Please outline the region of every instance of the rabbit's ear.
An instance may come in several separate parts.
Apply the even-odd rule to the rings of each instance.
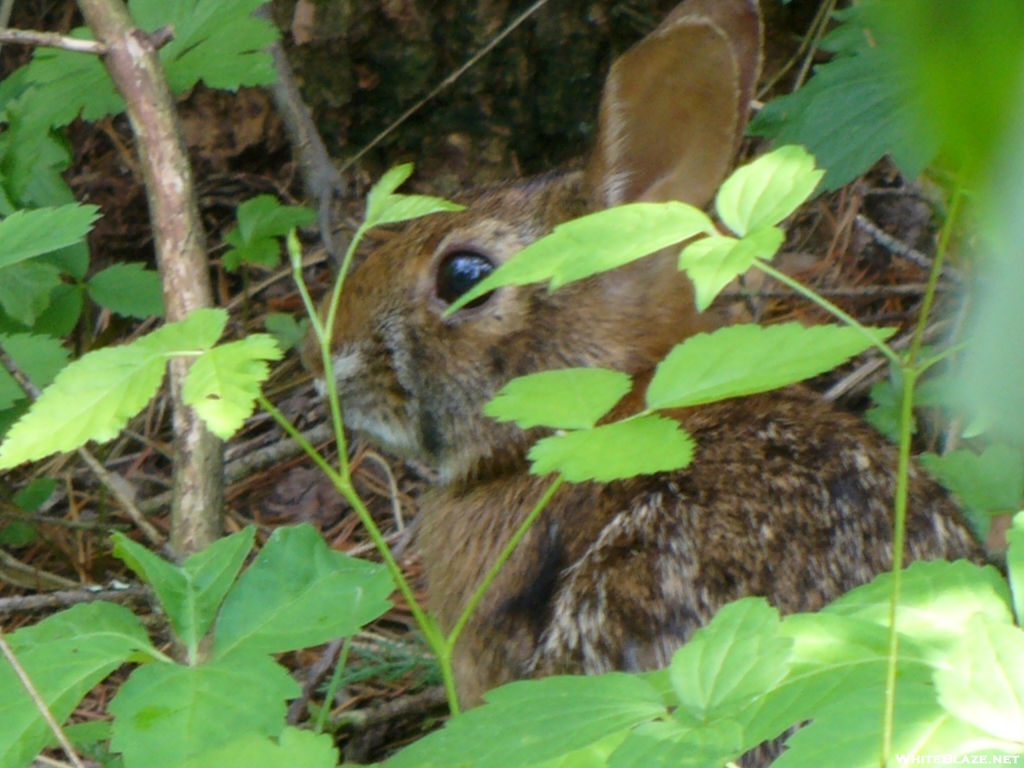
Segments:
[[[609,72],[601,103],[598,143],[588,168],[588,185],[598,208],[629,202],[679,200],[704,207],[729,170],[745,125],[761,61],[761,23],[757,0],[689,0],[681,5],[654,31],[616,61]]]

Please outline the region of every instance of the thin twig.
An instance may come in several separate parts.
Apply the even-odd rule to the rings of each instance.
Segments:
[[[80,584],[71,580],[25,564],[0,548],[0,580],[7,581],[18,586],[31,589],[72,589],[79,588]]]
[[[121,476],[110,473],[85,447],[77,449],[78,454],[97,478],[115,497],[125,512],[151,543],[158,548],[164,548],[167,539],[147,520],[125,488],[127,482]]]
[[[904,258],[925,269],[930,269],[933,261],[931,258],[898,239],[887,233],[860,213],[855,219],[855,224],[869,235],[882,246],[894,254]],[[963,280],[962,275],[956,270],[945,264],[941,271],[942,276],[959,282]]]
[[[79,604],[89,603],[97,601],[120,602],[145,596],[147,589],[140,585],[130,585],[123,589],[111,589],[95,590],[83,589],[65,590],[43,594],[0,598],[0,615],[47,609],[64,608]]]
[[[334,729],[346,728],[364,730],[400,717],[424,713],[442,706],[446,701],[445,690],[440,686],[434,686],[417,694],[404,697],[367,709],[353,710],[342,712],[333,721]]]
[[[97,55],[105,55],[109,47],[103,43],[93,40],[87,40],[68,37],[53,33],[28,30],[0,29],[0,42],[57,48],[75,52]]]
[[[296,725],[303,714],[312,694],[326,674],[330,671],[344,643],[345,638],[338,638],[329,643],[320,658],[310,669],[300,695],[297,699],[293,700],[289,706],[287,720],[290,725]],[[324,704],[329,707],[329,702]]]
[[[527,19],[548,2],[548,0],[538,0],[528,8],[508,25],[495,37],[465,63],[447,77],[437,86],[411,107],[379,134],[375,138],[341,166],[338,173],[343,173],[353,165],[363,156],[441,92],[455,82],[467,71],[501,42]]]
[[[85,768],[65,734],[39,693],[34,684],[18,660],[1,631],[0,634],[0,648],[19,678],[26,691],[54,734],[68,758],[78,768]]]
[[[380,455],[372,451],[368,450],[364,452],[363,457],[371,460],[381,468],[388,480],[393,516],[398,531],[403,531],[406,526],[399,497],[399,492],[396,481],[389,465]]]

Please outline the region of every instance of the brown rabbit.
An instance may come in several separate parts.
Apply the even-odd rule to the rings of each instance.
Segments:
[[[478,280],[561,222],[618,203],[676,199],[705,206],[733,162],[760,62],[760,23],[755,0],[689,0],[612,67],[604,92],[598,146],[586,171],[563,173],[471,192],[464,212],[434,215],[411,223],[363,261],[349,278],[333,333],[333,367],[347,424],[390,451],[436,466],[441,483],[422,497],[419,538],[434,615],[448,631],[497,556],[551,480],[530,475],[524,453],[541,432],[498,423],[481,414],[481,407],[513,377],[563,366],[603,366],[637,375],[638,387],[617,406],[621,415],[638,410],[651,369],[672,346],[712,322],[694,310],[691,286],[675,268],[675,254],[651,257],[549,293],[545,285],[501,288],[446,318],[444,309]],[[684,470],[604,484],[592,482],[562,488],[493,583],[459,640],[455,661],[456,684],[464,704],[475,705],[489,688],[523,677],[657,668],[728,600],[763,594],[784,612],[813,610],[890,567],[896,451],[870,428],[800,387],[673,412],[697,442],[695,461]],[[912,469],[907,553],[910,558],[981,558],[979,547],[944,490]]]

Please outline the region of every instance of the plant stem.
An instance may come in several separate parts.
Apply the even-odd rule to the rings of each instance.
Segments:
[[[353,489],[350,478],[344,477],[329,464],[324,458],[302,435],[286,417],[282,414],[261,394],[257,399],[260,405],[300,446],[329,478],[352,506],[389,570],[396,583],[397,588],[407,602],[414,617],[430,640],[428,627],[432,625],[428,620],[387,543],[368,510]]]
[[[471,597],[445,641],[445,653],[450,658],[458,639],[476,608],[492,583],[522,539],[564,482],[564,478],[560,473],[550,485],[512,536]]]
[[[953,191],[949,212],[942,228],[924,297],[912,340],[905,359],[899,361],[903,382],[902,392],[897,486],[894,505],[893,574],[889,611],[889,645],[886,672],[880,767],[886,768],[893,747],[896,689],[899,645],[900,640],[897,624],[898,608],[901,592],[909,482],[913,394],[918,379],[928,368],[944,355],[938,355],[919,363],[918,359],[923,343],[924,336],[953,228],[961,206],[963,195],[963,186],[958,182]]]
[[[318,714],[314,732],[322,733],[327,722],[331,708],[331,703],[334,699],[340,685],[342,674],[346,666],[352,643],[352,635],[345,638],[330,681],[327,688],[323,705]]]
[[[763,272],[777,281],[781,282],[857,330],[863,335],[896,366],[902,366],[903,362],[899,354],[883,341],[869,328],[865,326],[834,304],[792,278],[761,260],[755,260],[755,266]],[[930,289],[934,292],[935,285],[929,282]]]

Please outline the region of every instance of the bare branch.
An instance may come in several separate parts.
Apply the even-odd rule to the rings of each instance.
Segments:
[[[0,29],[0,43],[11,43],[29,45],[39,47],[51,47],[76,52],[97,55],[103,55],[107,53],[107,45],[97,41],[73,38],[53,33],[28,30]]]
[[[135,26],[122,0],[78,0],[79,7],[97,39],[109,46],[104,62],[127,107],[127,111],[137,140],[154,233],[168,321],[179,321],[196,309],[213,306],[203,228],[198,209],[192,174],[173,100],[152,38]],[[175,462],[172,513],[172,549],[180,559],[204,548],[221,535],[223,514],[223,462],[221,441],[209,432],[193,410],[182,402],[182,389],[191,361],[178,357],[170,362],[170,387],[173,406]]]

